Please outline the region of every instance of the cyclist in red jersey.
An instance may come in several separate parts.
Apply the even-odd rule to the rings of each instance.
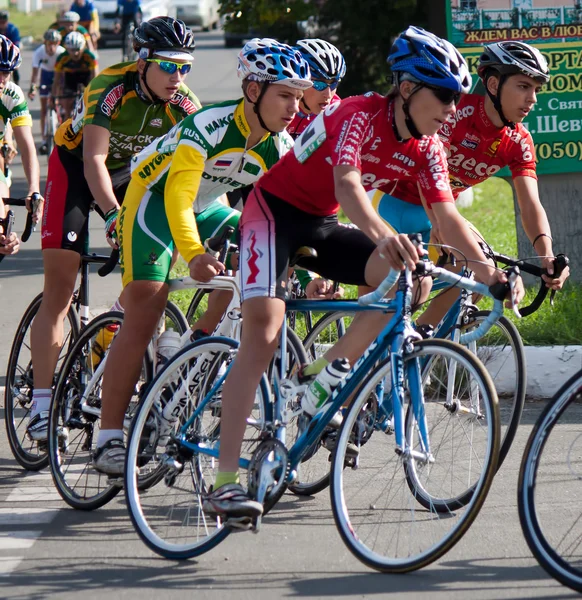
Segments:
[[[509,41],[486,45],[477,70],[487,90],[487,97],[476,94],[465,95],[457,106],[457,110],[440,129],[439,134],[447,152],[451,187],[455,198],[463,191],[487,179],[506,166],[510,168],[517,196],[523,227],[545,267],[552,274],[554,256],[549,222],[538,193],[534,144],[531,136],[522,122],[536,103],[536,95],[550,77],[546,60],[536,48],[522,42]],[[417,186],[400,181],[392,195],[374,194],[372,200],[380,215],[400,233],[430,230],[429,215],[424,210]],[[418,320],[422,324],[437,324],[453,301],[456,291],[438,296]],[[559,290],[569,275],[569,269],[565,269],[559,278],[544,276],[547,286]]]
[[[364,190],[376,187],[390,191],[400,179],[417,181],[433,209],[445,239],[454,240],[470,258],[485,261],[485,257],[455,206],[449,184],[445,152],[435,132],[455,111],[460,94],[470,89],[470,77],[465,61],[453,45],[419,28],[411,27],[396,40],[389,57],[395,77],[395,91],[385,97],[373,93],[354,97],[327,107],[297,139],[293,152],[289,152],[260,179],[246,202],[240,222],[240,266],[244,325],[240,348],[223,388],[219,472],[213,489],[203,502],[203,511],[229,518],[253,517],[262,513],[262,505],[248,497],[238,478],[238,461],[247,418],[253,405],[257,386],[275,351],[285,312],[284,298],[289,257],[302,245],[313,246],[318,257],[306,259],[300,264],[328,278],[359,285],[377,286],[392,268],[400,270],[406,264],[412,269],[422,254],[405,235],[394,235],[372,208]],[[329,361],[341,355],[356,360],[379,330],[378,317],[369,313],[360,315],[327,357]],[[340,227],[336,218],[340,206],[359,229]],[[488,282],[498,281],[492,268],[481,264],[477,271]],[[428,293],[423,281],[419,295],[421,299]],[[375,316],[372,327],[367,319]]]
[[[295,139],[304,131],[314,118],[330,105],[339,102],[340,98],[335,92],[346,72],[345,60],[339,50],[327,41],[320,39],[306,39],[297,41],[296,46],[309,65],[313,87],[305,91],[304,95],[300,103],[300,111],[295,117],[293,121],[287,128],[287,132]]]

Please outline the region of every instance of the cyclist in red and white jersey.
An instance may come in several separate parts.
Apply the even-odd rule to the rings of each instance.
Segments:
[[[351,284],[377,286],[391,269],[413,268],[422,254],[405,235],[395,235],[372,208],[365,188],[393,189],[399,180],[416,181],[436,214],[444,238],[455,242],[467,256],[484,262],[484,255],[455,206],[448,180],[445,152],[436,132],[455,110],[460,94],[470,89],[470,76],[464,59],[450,43],[418,28],[410,28],[396,41],[388,58],[396,75],[394,92],[385,97],[373,93],[347,99],[324,109],[296,141],[293,152],[289,152],[261,178],[247,199],[240,222],[240,267],[244,325],[240,348],[223,388],[219,471],[214,488],[202,504],[205,512],[233,518],[255,516],[262,513],[262,506],[247,496],[238,479],[238,461],[247,418],[254,401],[257,386],[274,353],[285,314],[284,299],[289,259],[301,245],[314,247],[318,257],[305,260],[300,264],[326,277]],[[379,330],[378,316],[369,313],[360,315],[326,358],[330,361],[341,355],[356,360]],[[339,226],[337,216],[340,206],[359,230]],[[498,281],[491,266],[481,265],[476,269],[487,282]],[[404,75],[412,68],[422,68],[423,79],[409,81]],[[418,297],[423,298],[429,293],[424,279]]]
[[[313,87],[306,90],[300,103],[300,111],[295,117],[293,121],[287,128],[287,132],[295,139],[304,131],[314,118],[330,105],[339,102],[340,98],[335,92],[346,72],[345,60],[339,50],[326,40],[318,39],[305,39],[297,41],[296,49],[300,51],[303,57],[309,63]]]
[[[550,225],[538,193],[534,144],[531,135],[522,123],[536,102],[536,95],[550,77],[546,60],[536,48],[522,42],[504,41],[486,46],[480,58],[478,71],[488,95],[468,94],[461,99],[456,111],[440,129],[439,134],[447,152],[451,187],[455,198],[464,190],[489,178],[506,166],[511,170],[524,229],[542,261],[543,266],[552,272],[553,251]],[[430,234],[430,211],[425,212],[417,186],[408,182],[400,182],[391,195],[377,193],[371,195],[373,204],[381,216],[400,233],[419,231]],[[453,301],[444,294],[434,301],[419,319],[420,323],[437,323]],[[559,290],[570,273],[566,268],[559,278],[544,276],[548,286]]]

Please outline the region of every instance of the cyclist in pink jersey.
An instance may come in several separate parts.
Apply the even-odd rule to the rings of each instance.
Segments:
[[[304,39],[297,42],[296,47],[310,66],[311,78],[313,82],[313,87],[305,91],[304,95],[300,103],[300,109],[293,121],[287,128],[287,132],[295,139],[304,131],[314,118],[330,105],[339,102],[340,98],[335,92],[346,72],[345,60],[337,48],[325,40],[319,39]]]
[[[465,61],[452,44],[418,28],[411,27],[397,39],[388,58],[395,75],[395,91],[386,97],[375,94],[354,97],[327,107],[298,138],[294,148],[261,178],[247,199],[241,219],[240,265],[244,323],[241,345],[223,388],[219,470],[213,490],[204,498],[204,512],[228,518],[254,517],[262,513],[262,505],[249,497],[238,481],[238,461],[247,418],[254,401],[257,386],[274,353],[285,314],[284,298],[289,257],[302,245],[313,246],[318,257],[305,260],[302,265],[326,277],[360,285],[377,286],[391,269],[413,268],[422,254],[405,235],[394,235],[369,204],[365,189],[374,187],[390,190],[402,179],[416,180],[433,208],[445,239],[454,240],[470,258],[485,261],[484,255],[455,206],[449,184],[444,150],[435,133],[455,111],[460,94],[470,90],[470,78]],[[352,361],[359,357],[379,329],[377,318],[370,328],[367,314],[358,319],[332,350],[337,353],[327,359],[345,356]],[[340,205],[358,229],[341,228],[336,218]],[[499,280],[492,268],[482,265],[478,272],[488,283]],[[419,285],[421,298],[426,297],[426,286]]]
[[[536,95],[550,77],[546,60],[536,48],[522,42],[498,42],[486,46],[480,60],[478,71],[488,95],[466,94],[457,106],[457,110],[440,129],[439,134],[447,152],[449,173],[452,190],[455,198],[464,190],[485,180],[507,166],[511,171],[519,205],[523,227],[545,267],[552,274],[554,257],[550,227],[546,213],[539,199],[533,139],[522,122],[536,103]],[[381,216],[398,232],[417,232],[430,233],[430,210],[425,212],[417,186],[405,181],[399,183],[391,195],[379,193],[371,194],[372,202]],[[419,319],[420,323],[437,324],[455,298],[457,292],[451,291],[450,297],[444,294],[434,301]],[[566,268],[559,278],[543,276],[549,288],[560,289],[570,273]]]

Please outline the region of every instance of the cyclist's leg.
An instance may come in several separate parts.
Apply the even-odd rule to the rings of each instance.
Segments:
[[[219,235],[223,231],[226,226],[231,226],[237,229],[240,216],[239,212],[217,201],[200,213],[196,214],[196,221],[199,234],[202,242],[209,238]],[[214,290],[208,297],[208,307],[206,311],[197,322],[191,324],[193,330],[201,329],[209,333],[213,332],[220,321],[232,297],[232,292],[225,290]],[[227,269],[232,267],[229,260],[227,260]]]
[[[44,274],[43,298],[31,329],[31,350],[34,378],[34,398],[39,401],[33,408],[32,419],[48,410],[55,369],[63,341],[64,329],[64,320],[70,304],[80,263],[80,255],[84,248],[88,217],[92,197],[83,175],[83,163],[64,150],[57,148],[50,156],[43,218],[42,239]],[[46,429],[41,426],[35,439],[42,439]]]
[[[216,481],[216,488],[203,504],[205,512],[233,515],[259,515],[262,511],[262,506],[248,498],[238,481],[238,464],[247,418],[251,411],[261,376],[267,368],[276,348],[280,329],[285,315],[284,297],[289,257],[289,247],[295,243],[289,238],[297,232],[292,223],[285,223],[274,203],[268,203],[256,189],[249,197],[240,225],[241,231],[240,256],[249,258],[241,261],[240,268],[243,297],[242,313],[245,325],[242,330],[241,345],[223,388],[222,401],[219,472]]]
[[[93,465],[100,471],[110,475],[122,475],[125,451],[122,445],[124,416],[130,401],[142,367],[143,357],[166,305],[168,294],[167,280],[169,275],[173,243],[164,208],[163,197],[154,195],[139,184],[131,182],[122,206],[118,223],[118,239],[124,288],[123,301],[125,311],[123,325],[110,349],[103,377],[101,426]],[[137,218],[138,208],[146,226],[142,229]]]

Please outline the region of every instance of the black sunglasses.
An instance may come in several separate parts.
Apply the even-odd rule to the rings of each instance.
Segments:
[[[425,86],[432,91],[439,101],[446,105],[453,103],[457,104],[461,97],[461,93],[446,88]]]

